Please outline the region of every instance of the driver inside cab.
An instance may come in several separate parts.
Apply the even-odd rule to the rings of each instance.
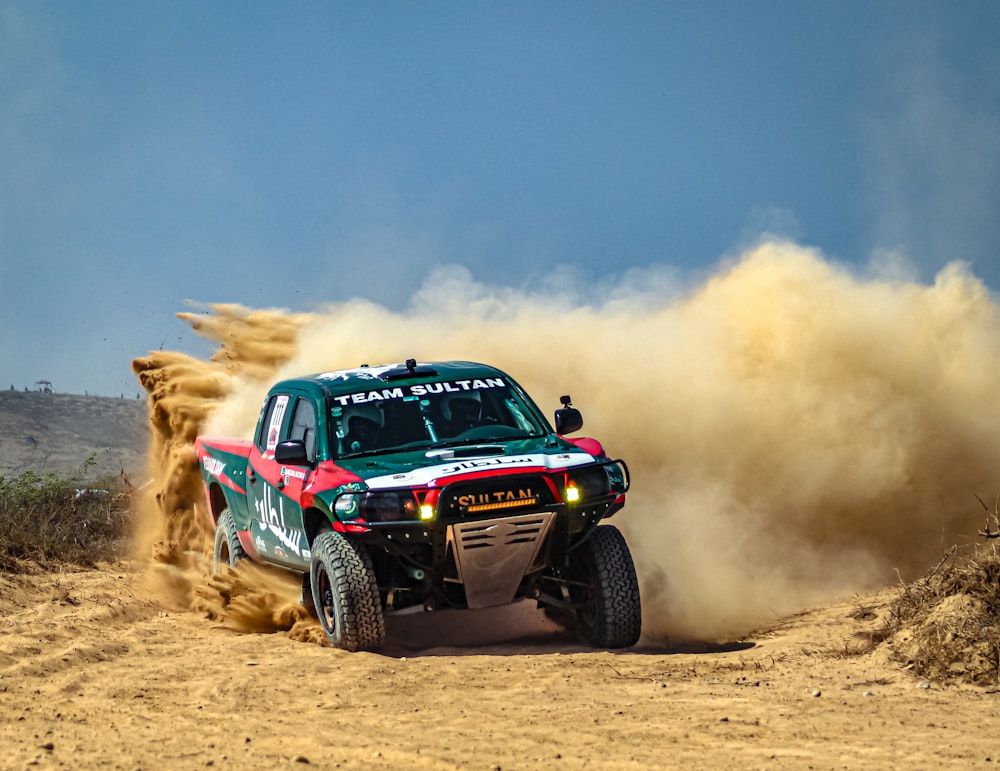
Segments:
[[[354,405],[345,409],[342,419],[342,425],[346,427],[346,432],[343,443],[344,452],[352,454],[376,449],[378,436],[382,426],[382,414],[376,407],[369,405]]]
[[[443,401],[441,410],[446,426],[446,433],[452,436],[456,436],[470,429],[482,424],[482,404],[481,395],[476,390],[446,396]]]

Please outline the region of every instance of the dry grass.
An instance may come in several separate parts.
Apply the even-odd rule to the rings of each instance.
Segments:
[[[73,475],[41,474],[30,471],[11,477],[0,476],[0,571],[22,572],[37,566],[48,568],[67,563],[88,566],[125,556],[132,488],[123,474],[94,482],[83,482],[93,463],[91,458]]]
[[[891,647],[892,657],[926,679],[942,682],[954,681],[994,687],[1000,682],[1000,555],[995,545],[977,549],[972,555],[963,556],[953,548],[925,577],[905,586],[891,606],[889,618],[880,636],[886,639]]]

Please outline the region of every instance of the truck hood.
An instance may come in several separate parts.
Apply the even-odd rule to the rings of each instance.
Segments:
[[[461,445],[339,461],[338,465],[362,478],[370,489],[416,486],[436,486],[450,481],[453,477],[487,472],[491,474],[520,473],[563,469],[594,462],[594,456],[565,440],[552,441],[551,437],[476,445]]]

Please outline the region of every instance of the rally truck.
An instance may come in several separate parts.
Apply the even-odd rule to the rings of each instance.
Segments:
[[[384,643],[386,614],[444,609],[479,609],[532,599],[596,648],[620,648],[636,644],[641,630],[640,593],[631,553],[619,529],[603,522],[623,507],[630,477],[625,461],[610,458],[596,439],[565,437],[583,427],[582,415],[564,395],[552,426],[522,388],[508,374],[484,364],[456,361],[421,363],[411,359],[403,363],[326,372],[279,382],[268,391],[253,439],[198,436],[196,449],[206,494],[208,525],[215,530],[214,557],[217,567],[247,559],[302,574],[303,604],[319,619],[332,645],[347,650],[376,650]]]

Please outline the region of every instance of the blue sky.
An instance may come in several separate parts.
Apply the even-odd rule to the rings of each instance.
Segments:
[[[493,2],[74,2],[0,0],[0,388],[51,380],[59,391],[136,395],[129,362],[153,348],[205,351],[175,316],[187,300],[306,310],[357,296],[401,308],[437,265],[465,265],[475,279],[491,285],[529,289],[560,269],[584,286],[602,286],[631,270],[664,269],[702,277],[767,230],[821,250],[829,259],[862,265],[887,252],[905,260],[923,282],[950,260],[963,259],[994,291],[1000,287],[1000,7],[998,2]]]

